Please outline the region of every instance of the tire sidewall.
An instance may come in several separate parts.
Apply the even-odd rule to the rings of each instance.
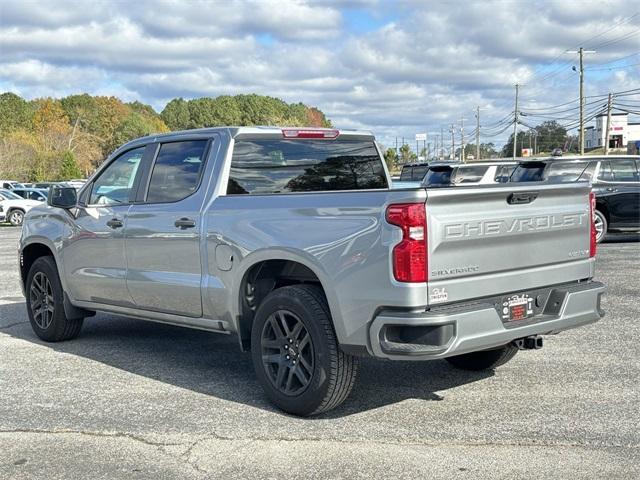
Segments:
[[[598,239],[597,238],[597,243],[601,243],[603,241],[606,236],[608,228],[608,223],[606,218],[604,214],[598,210],[595,210],[595,215],[602,221],[603,225],[603,232],[602,236]]]
[[[10,223],[14,226],[21,226],[24,220],[24,213],[20,210],[14,210],[8,213],[8,215]],[[14,221],[14,218],[13,218],[15,214],[18,214],[19,221]]]
[[[262,303],[256,313],[252,328],[251,350],[253,362],[257,377],[270,400],[285,411],[299,415],[307,415],[313,412],[320,406],[328,391],[329,385],[330,354],[327,335],[321,323],[315,318],[316,314],[314,309],[302,302],[301,298],[287,293],[292,291],[285,287],[271,293]],[[268,317],[277,310],[287,310],[297,315],[311,337],[314,354],[314,365],[312,379],[307,388],[300,394],[293,396],[288,396],[276,389],[272,384],[265,371],[262,361],[262,353],[261,338],[264,325]],[[321,305],[323,313],[328,316],[326,305]]]
[[[63,292],[54,260],[50,257],[41,257],[35,260],[31,267],[27,277],[26,289],[26,297],[27,311],[30,323],[34,331],[38,337],[46,341],[52,341],[59,337],[64,329],[66,320],[63,302]],[[54,301],[54,313],[52,321],[46,329],[42,329],[35,321],[31,307],[31,299],[30,291],[34,275],[39,272],[44,273],[51,284]]]

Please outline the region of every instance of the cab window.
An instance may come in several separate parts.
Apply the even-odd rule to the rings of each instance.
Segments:
[[[126,152],[121,155],[111,162],[94,182],[90,197],[90,205],[116,205],[129,203],[130,194],[144,153],[145,147],[140,147]]]
[[[146,201],[150,203],[163,203],[180,201],[195,192],[198,187],[203,171],[205,150],[208,140],[197,140],[189,141],[174,142],[162,144],[153,168]]]

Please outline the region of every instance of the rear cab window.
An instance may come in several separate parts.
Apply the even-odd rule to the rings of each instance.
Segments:
[[[512,182],[529,182],[542,181],[545,168],[545,163],[532,161],[530,162],[524,162],[517,165],[512,174],[510,180]]]
[[[428,170],[428,165],[421,165],[413,167],[412,174],[412,181],[422,181],[424,178]]]
[[[570,183],[585,180],[590,180],[595,166],[595,162],[557,162],[550,162],[545,171],[545,180],[558,183]]]
[[[456,184],[472,183],[476,183],[481,181],[489,166],[459,166],[456,170],[453,181]]]
[[[429,168],[428,172],[424,178],[423,185],[428,187],[447,186],[451,185],[451,180],[453,169],[451,166],[434,166]]]
[[[504,183],[508,182],[515,168],[515,165],[501,165],[497,167],[495,176],[494,181],[498,183]]]
[[[611,170],[613,175],[613,181],[618,182],[636,182],[640,181],[637,170],[635,161],[632,159],[624,159],[620,160],[610,161],[611,166]]]
[[[400,181],[412,181],[413,175],[413,171],[414,167],[412,166],[403,166],[400,177]]]
[[[234,144],[227,194],[272,194],[300,192],[381,189],[388,189],[388,184],[382,161],[373,140],[353,140],[340,138],[336,140],[312,139],[284,139],[239,137]]]

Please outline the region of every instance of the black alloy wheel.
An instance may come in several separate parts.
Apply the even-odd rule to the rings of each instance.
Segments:
[[[335,408],[347,398],[354,384],[359,360],[341,350],[337,340],[328,304],[323,291],[318,285],[298,284],[278,288],[270,292],[259,304],[251,327],[251,355],[257,379],[269,399],[279,408],[288,413],[304,416],[315,415]]]
[[[53,295],[53,291],[51,283],[43,271],[39,271],[33,276],[29,292],[30,298],[30,306],[34,321],[40,328],[44,330],[48,329],[54,317],[55,311],[55,301]]]
[[[269,316],[263,326],[261,340],[262,360],[266,375],[275,389],[287,396],[295,396],[303,392],[309,385],[313,376],[314,366],[314,352],[312,338],[302,322],[296,314],[287,310],[278,310]]]
[[[27,311],[32,329],[40,339],[49,342],[68,340],[77,337],[81,329],[83,322],[83,317],[68,318],[65,311],[64,302],[64,293],[54,258],[50,256],[44,256],[36,259],[31,266],[25,283]]]

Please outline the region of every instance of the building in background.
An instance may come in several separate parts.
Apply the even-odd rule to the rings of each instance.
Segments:
[[[629,113],[612,113],[611,117],[609,143],[609,148],[614,148],[621,149],[627,147],[628,142],[640,140],[640,122],[629,122]],[[590,126],[585,129],[585,149],[591,149],[600,148],[604,147],[606,135],[607,114],[600,114],[595,119],[595,126]]]

